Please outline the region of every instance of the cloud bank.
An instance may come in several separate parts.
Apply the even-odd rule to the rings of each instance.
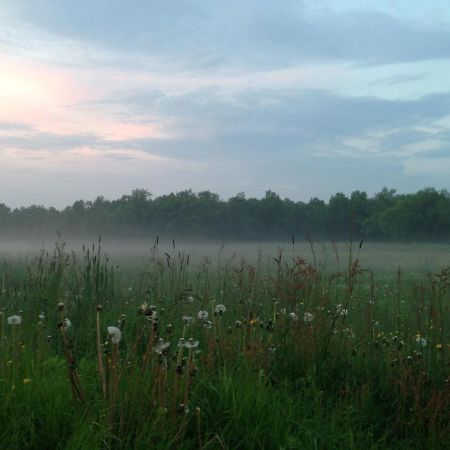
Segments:
[[[267,188],[294,199],[325,198],[337,191],[367,190],[370,194],[387,185],[407,192],[430,186],[448,188],[450,152],[450,87],[446,75],[450,67],[450,13],[438,3],[408,2],[408,9],[400,1],[396,10],[389,2],[368,2],[366,9],[351,1],[330,2],[264,1],[236,2],[179,1],[164,5],[159,2],[61,2],[43,0],[34,2],[8,1],[0,14],[0,201],[15,206],[33,203],[63,206],[79,198],[119,196],[136,187],[144,187],[157,194],[189,188],[196,190],[209,189],[227,197],[242,191],[259,197]]]

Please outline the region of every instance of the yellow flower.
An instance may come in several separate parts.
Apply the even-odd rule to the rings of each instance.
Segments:
[[[438,350],[442,350],[443,347],[442,344],[436,344],[436,349]]]
[[[25,378],[23,381],[23,384],[28,384],[32,382],[33,381],[29,378]]]

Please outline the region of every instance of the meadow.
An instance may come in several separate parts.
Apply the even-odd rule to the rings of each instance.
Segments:
[[[450,262],[447,245],[421,245],[326,243],[196,245],[169,241],[115,245],[107,242],[84,245],[59,241],[53,248],[45,244],[37,254],[25,245],[18,253],[6,244],[2,246],[0,300],[0,449],[447,449],[450,436]]]

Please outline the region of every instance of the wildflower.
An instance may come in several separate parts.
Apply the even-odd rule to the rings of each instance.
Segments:
[[[209,316],[208,312],[205,310],[200,310],[197,315],[197,317],[201,320],[207,320]]]
[[[442,344],[436,344],[436,349],[438,350],[442,350],[443,347]]]
[[[343,334],[344,334],[351,338],[355,338],[355,335],[352,329],[350,328],[345,328],[342,330]],[[387,341],[387,339],[385,337],[383,340],[383,343],[386,343]]]
[[[217,314],[221,315],[226,312],[226,308],[225,305],[221,304],[217,304],[214,310],[214,313]]]
[[[122,335],[122,333],[120,329],[114,326],[108,326],[107,328],[108,334],[113,344],[117,344],[120,342]]]
[[[417,344],[423,346],[421,347],[425,347],[427,344],[428,343],[426,338],[423,337],[419,334],[417,334],[416,337],[416,342]]]
[[[41,320],[45,320],[46,316],[45,318],[45,314],[46,313],[42,312],[38,315],[38,318]]]
[[[242,326],[242,321],[238,320],[236,320],[235,323],[235,327],[237,328],[241,328]]]
[[[274,330],[273,322],[270,318],[267,322],[265,327],[267,331],[273,332]],[[259,325],[262,327],[263,325],[264,324]]]
[[[23,384],[29,384],[33,381],[29,378],[26,378],[23,380]]]
[[[305,323],[308,323],[313,321],[314,315],[312,313],[306,312],[304,315],[303,319]]]
[[[70,320],[71,319],[65,318],[64,323],[65,328],[67,328],[67,329],[71,327],[72,324]]]
[[[199,341],[192,338],[191,338],[186,342],[185,342],[184,346],[189,349],[193,349],[199,346]]]
[[[180,413],[183,413],[188,414],[190,410],[189,409],[184,403],[180,403],[177,407],[177,411]]]
[[[147,303],[144,303],[139,306],[138,311],[141,314],[147,316],[152,316],[156,311],[156,306],[151,305],[149,306],[148,307]]]
[[[66,305],[62,302],[59,302],[58,304],[58,308],[60,311],[64,310],[65,306]]]
[[[210,329],[212,326],[212,322],[208,320],[204,321],[203,325],[206,329]]]
[[[10,325],[20,325],[22,321],[21,317],[17,315],[14,315],[7,318],[7,323]]]
[[[297,321],[297,317],[298,318],[296,313],[294,312],[290,312],[288,316],[290,320],[295,321]]]
[[[178,347],[180,347],[181,348],[185,346],[185,340],[184,338],[180,338],[178,343]]]
[[[190,316],[184,315],[182,318],[182,319],[184,323],[184,324],[189,325],[193,323],[194,322],[194,318]]]
[[[189,303],[193,303],[194,299],[193,296],[188,296],[187,298],[187,302]]]

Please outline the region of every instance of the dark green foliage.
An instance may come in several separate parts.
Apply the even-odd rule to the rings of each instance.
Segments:
[[[70,235],[102,234],[112,236],[160,236],[228,240],[288,240],[290,236],[335,239],[367,239],[436,241],[450,238],[450,196],[448,192],[427,188],[413,194],[396,195],[395,191],[385,188],[371,198],[365,192],[355,191],[348,197],[342,193],[333,194],[328,203],[313,197],[308,203],[282,199],[274,192],[268,190],[262,199],[246,198],[242,192],[224,202],[217,194],[206,191],[195,193],[189,190],[153,198],[146,189],[137,189],[117,200],[108,200],[100,196],[93,202],[80,200],[60,211],[35,205],[25,208],[11,209],[0,203],[0,233],[5,235],[22,232],[34,237],[53,235],[57,231]]]
[[[447,385],[450,365],[449,303],[450,299],[449,268],[429,275],[399,272],[393,277],[362,270],[350,251],[348,266],[334,273],[320,272],[303,259],[284,257],[281,252],[266,260],[260,257],[255,265],[231,261],[194,263],[175,247],[164,254],[155,243],[144,265],[112,266],[97,245],[85,247],[81,255],[66,255],[63,242],[58,242],[54,254],[43,254],[27,265],[19,261],[0,260],[0,449],[162,449],[251,449],[447,449],[450,432],[450,392]],[[123,336],[117,347],[107,335],[107,326],[119,326]],[[83,396],[74,395],[71,368],[76,372]],[[180,344],[179,337],[198,341],[193,352]],[[17,325],[8,324],[8,317],[19,314],[23,321]],[[196,314],[204,309],[209,313],[209,326]],[[99,361],[104,361],[106,391],[102,390],[102,372]],[[269,208],[276,207],[279,200],[268,193]],[[157,350],[161,342],[170,343],[166,352]],[[221,315],[215,307],[224,304]],[[187,324],[184,315],[195,318]]]

